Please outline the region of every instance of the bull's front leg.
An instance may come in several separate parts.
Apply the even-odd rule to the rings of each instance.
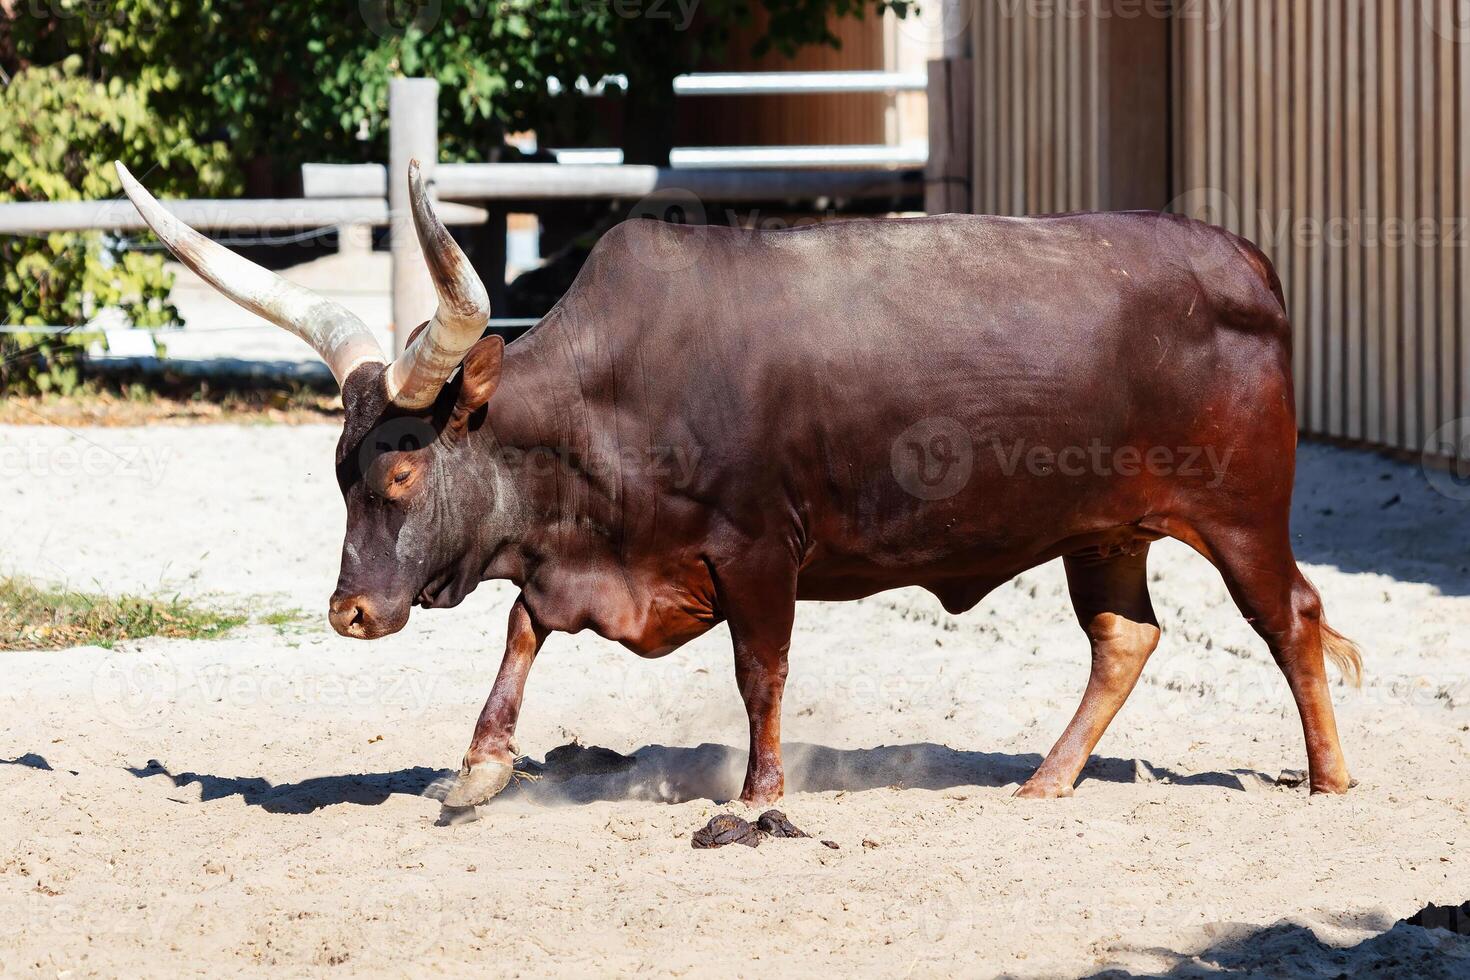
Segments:
[[[547,634],[532,618],[519,596],[510,611],[505,652],[495,683],[479,717],[470,745],[455,783],[444,799],[444,805],[452,807],[467,807],[482,804],[503,790],[511,779],[514,757],[511,747],[529,671]]]
[[[775,803],[784,793],[784,773],[781,756],[781,701],[788,670],[788,654],[795,610],[795,574],[784,573],[746,573],[734,584],[721,580],[721,602],[731,630],[737,683],[749,718],[749,759],[740,801],[756,807]]]

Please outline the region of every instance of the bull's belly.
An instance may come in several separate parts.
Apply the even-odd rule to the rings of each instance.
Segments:
[[[952,548],[940,552],[872,555],[852,554],[817,556],[802,570],[797,583],[798,600],[850,601],[898,588],[922,587],[934,594],[951,614],[971,609],[991,591],[1024,571],[1062,556],[1087,554],[1103,556],[1136,552],[1163,535],[1133,522],[1105,528],[1063,534],[1043,540],[997,546],[993,541],[977,545],[951,541]]]

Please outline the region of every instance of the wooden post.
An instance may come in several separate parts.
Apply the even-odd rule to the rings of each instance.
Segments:
[[[969,58],[960,57],[929,61],[928,68],[929,157],[925,172],[925,209],[930,214],[971,212],[972,100],[973,61]]]
[[[388,194],[391,221],[390,228],[392,311],[395,354],[402,351],[411,332],[434,313],[436,299],[412,222],[407,177],[410,160],[418,159],[426,182],[431,186],[437,158],[437,80],[422,78],[393,78],[389,88],[389,149]]]

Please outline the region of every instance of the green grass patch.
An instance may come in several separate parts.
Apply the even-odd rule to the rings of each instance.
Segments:
[[[249,617],[239,612],[211,609],[177,597],[167,600],[133,596],[107,596],[41,585],[23,576],[0,578],[0,650],[30,650],[55,649],[82,645],[112,646],[121,641],[156,636],[172,638],[201,639],[216,637],[249,621]]]
[[[299,632],[306,628],[314,619],[301,609],[288,609],[268,612],[256,618],[256,622],[274,628],[278,634],[283,635],[289,632]]]

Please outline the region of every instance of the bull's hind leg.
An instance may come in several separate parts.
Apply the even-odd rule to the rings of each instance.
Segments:
[[[1285,676],[1299,711],[1307,748],[1312,793],[1344,793],[1352,784],[1340,745],[1323,657],[1330,656],[1343,674],[1355,684],[1360,678],[1361,662],[1356,646],[1326,625],[1320,597],[1297,567],[1283,521],[1279,527],[1194,528],[1200,540],[1192,543],[1215,563],[1240,611],[1263,638]]]
[[[1015,794],[1020,797],[1049,798],[1070,796],[1081,770],[1106,729],[1135,686],[1145,664],[1161,637],[1147,589],[1146,570],[1147,545],[1140,552],[1104,558],[1094,555],[1067,556],[1064,560],[1071,597],[1077,617],[1091,643],[1092,661],[1091,672],[1083,698],[1071,722],[1035,774]]]

